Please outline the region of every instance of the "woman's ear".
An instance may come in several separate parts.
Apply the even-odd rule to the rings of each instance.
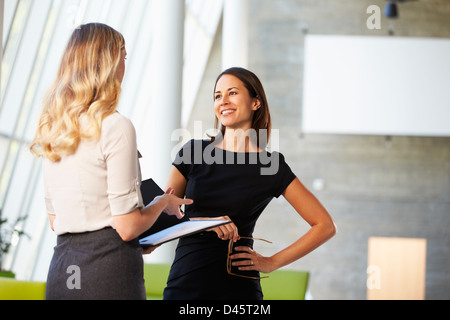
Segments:
[[[258,96],[254,98],[253,97],[253,101],[252,110],[256,111],[257,110],[261,107],[261,103],[259,98]]]

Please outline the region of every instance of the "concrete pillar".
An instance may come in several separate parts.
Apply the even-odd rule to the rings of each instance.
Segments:
[[[3,30],[4,12],[4,0],[0,0],[0,44],[3,44]],[[2,54],[3,50],[4,49],[0,50],[0,63],[2,60]],[[1,62],[0,64],[0,75],[1,73]],[[0,88],[1,86],[1,78],[0,80]],[[2,93],[0,92],[0,97]]]
[[[152,94],[149,116],[145,121],[145,138],[140,140],[145,142],[139,146],[143,155],[141,163],[150,168],[151,177],[164,189],[172,161],[171,152],[176,143],[171,140],[172,132],[181,127],[182,87],[183,53],[184,24],[185,10],[184,0],[165,0],[155,2],[155,28],[153,43],[153,68],[149,72],[153,72],[156,80],[149,84],[149,89]]]
[[[223,19],[223,31],[222,54],[222,69],[237,66],[247,68],[248,66],[248,20],[249,4],[248,0],[224,0]]]
[[[152,73],[155,80],[148,84],[148,89],[151,96],[149,105],[149,109],[141,123],[141,127],[138,133],[139,149],[143,157],[140,161],[143,175],[143,179],[152,178],[161,188],[165,189],[172,161],[171,153],[173,148],[177,146],[177,141],[171,141],[172,132],[181,127],[182,91],[183,50],[185,7],[184,0],[153,1],[154,10],[153,19],[155,28],[151,55],[152,67],[148,72]],[[144,261],[148,263],[163,262],[170,262],[173,258],[176,242],[174,241],[159,248],[149,255],[144,255]]]

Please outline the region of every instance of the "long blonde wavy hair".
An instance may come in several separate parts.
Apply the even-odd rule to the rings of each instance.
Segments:
[[[121,83],[116,77],[116,71],[121,58],[121,52],[124,48],[126,42],[121,34],[109,26],[98,23],[83,24],[75,29],[70,38],[61,60],[56,79],[47,92],[43,102],[43,108],[39,119],[36,133],[30,147],[31,152],[38,157],[43,156],[54,162],[59,161],[62,155],[72,154],[76,151],[81,139],[98,139],[101,132],[101,126],[103,119],[116,111],[121,92]],[[90,126],[81,126],[81,117],[86,117]]]

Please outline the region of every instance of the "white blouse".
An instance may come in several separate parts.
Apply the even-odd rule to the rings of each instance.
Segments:
[[[56,234],[77,233],[98,230],[107,227],[114,227],[112,216],[126,214],[143,205],[142,197],[140,192],[141,176],[137,147],[135,129],[130,120],[117,112],[103,119],[100,140],[82,140],[74,154],[62,156],[60,162],[52,162],[44,157],[43,168],[46,206],[48,214],[55,215],[54,226]]]

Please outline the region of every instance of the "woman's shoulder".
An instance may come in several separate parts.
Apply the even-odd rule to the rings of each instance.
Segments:
[[[136,140],[136,133],[135,128],[131,120],[117,112],[116,112],[106,117],[102,122],[101,135],[101,140],[105,142],[110,141],[116,141],[119,139],[123,140],[130,142]]]
[[[116,111],[108,116],[104,119],[102,124],[103,126],[108,125],[106,126],[122,125],[126,126],[133,125],[130,119],[129,119],[123,115]]]
[[[182,145],[178,152],[173,164],[178,165],[182,163],[186,165],[191,164],[202,164],[203,154],[206,147],[210,142],[207,140],[195,139],[191,139]]]
[[[102,124],[102,132],[113,132],[113,131],[117,133],[130,133],[135,134],[135,128],[131,120],[117,112],[116,112],[112,114],[103,119]]]

